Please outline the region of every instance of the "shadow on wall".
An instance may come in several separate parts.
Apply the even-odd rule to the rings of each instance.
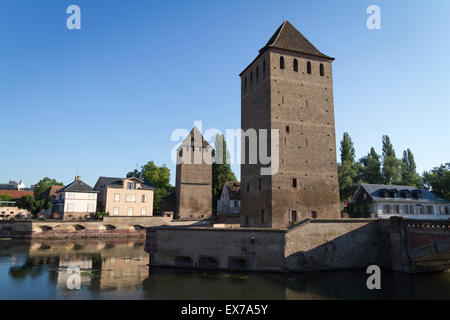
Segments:
[[[315,271],[356,269],[365,268],[369,265],[374,264],[385,266],[389,258],[381,255],[390,250],[383,250],[384,247],[383,234],[378,227],[377,221],[371,222],[345,233],[341,230],[335,230],[336,234],[345,234],[335,237],[330,229],[333,227],[333,223],[318,223],[312,222],[295,230],[289,231],[287,235],[286,250],[288,254],[285,261],[285,267],[290,271]],[[317,227],[324,228],[324,233],[329,239],[323,239],[317,236],[317,232],[312,232],[308,229],[313,229]],[[291,254],[288,252],[296,252]]]
[[[11,221],[0,221],[0,238],[30,238],[33,231],[33,226],[31,221],[9,222]],[[52,229],[48,226],[42,226],[40,230],[42,232]]]

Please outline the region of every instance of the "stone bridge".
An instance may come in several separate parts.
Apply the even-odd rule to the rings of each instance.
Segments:
[[[171,217],[154,216],[148,217],[104,217],[103,220],[93,221],[44,220],[46,221],[32,220],[4,221],[0,221],[0,238],[35,238],[39,239],[68,238],[88,238],[92,237],[103,238],[132,237],[145,237],[145,228],[153,226],[189,225],[195,223],[192,221],[182,221],[184,222],[173,221]]]
[[[450,220],[434,221],[405,220],[394,216],[391,220],[367,219],[305,220],[289,229],[245,228],[222,228],[148,227],[146,239],[146,250],[150,255],[150,265],[158,266],[259,271],[292,272],[356,269],[363,269],[372,264],[397,271],[409,273],[443,271],[450,267]]]
[[[407,220],[399,218],[390,218],[388,230],[389,237],[388,241],[390,258],[392,262],[392,268],[399,271],[412,272],[443,271],[450,268],[450,220]]]

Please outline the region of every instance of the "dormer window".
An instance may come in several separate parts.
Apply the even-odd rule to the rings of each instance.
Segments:
[[[127,189],[131,190],[135,190],[136,188],[136,183],[134,182],[128,182],[127,185]]]
[[[280,69],[284,69],[284,58],[282,55],[280,58]]]
[[[392,198],[396,198],[397,196],[397,191],[396,189],[393,189],[389,190],[389,197]]]
[[[379,194],[380,192],[380,197],[387,198],[388,196],[388,190],[386,189],[380,189]]]

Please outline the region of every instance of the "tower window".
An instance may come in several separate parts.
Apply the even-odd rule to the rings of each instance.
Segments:
[[[295,177],[293,180],[293,188],[297,188],[297,180]]]
[[[309,60],[307,63],[307,73],[310,74],[311,74],[311,63]]]
[[[280,58],[280,69],[284,69],[284,58],[282,55]]]
[[[289,133],[290,131],[290,130],[289,126],[286,126],[286,132]]]
[[[297,59],[294,59],[293,62],[293,70],[294,72],[298,72],[298,63]]]
[[[324,66],[321,62],[320,67],[320,76],[324,76]]]
[[[297,221],[297,212],[296,210],[292,210],[291,213],[291,221],[292,223],[296,223]]]

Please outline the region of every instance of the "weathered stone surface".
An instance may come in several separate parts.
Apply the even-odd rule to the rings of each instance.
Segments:
[[[416,222],[404,220],[393,221],[368,219],[314,220],[307,219],[292,229],[248,228],[195,228],[153,227],[147,228],[146,250],[151,256],[151,265],[159,266],[225,269],[237,269],[257,271],[269,271],[290,272],[353,269],[363,269],[372,264],[402,272],[442,271],[450,267],[450,223],[446,221],[434,222],[435,228],[429,223],[419,227]]]
[[[275,48],[269,48],[261,53],[245,70],[241,75],[241,125],[243,130],[256,129],[279,130],[279,171],[271,176],[261,174],[260,169],[267,166],[260,163],[249,164],[249,157],[241,167],[241,226],[286,228],[293,222],[292,211],[296,211],[297,221],[307,218],[330,219],[340,219],[339,192],[337,173],[334,112],[332,74],[332,60]],[[249,149],[248,143],[242,143],[242,152],[248,155]],[[284,69],[280,68],[280,58],[284,58]],[[271,139],[269,134],[267,149],[271,150]],[[311,75],[307,71],[307,63],[311,63]],[[294,71],[294,59],[298,66],[298,71]],[[324,74],[319,73],[322,65]]]
[[[74,221],[54,220],[38,221],[34,220],[10,221],[0,221],[0,238],[39,238],[43,239],[52,238],[87,238],[91,237],[104,238],[110,238],[136,236],[145,237],[145,227],[169,225],[184,226],[196,223],[195,221],[173,221],[171,217],[153,216],[149,217],[104,217],[103,221]]]

